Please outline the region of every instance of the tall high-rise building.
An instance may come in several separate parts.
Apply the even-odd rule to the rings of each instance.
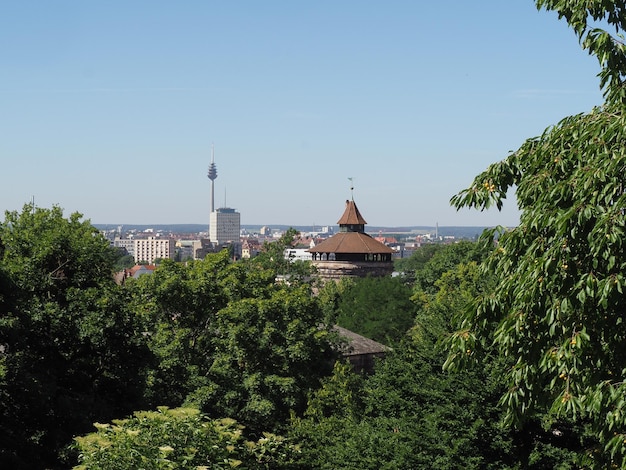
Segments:
[[[209,238],[212,243],[219,245],[230,242],[239,242],[240,236],[240,214],[234,209],[226,207],[215,209],[214,181],[217,177],[217,172],[214,160],[214,147],[212,144],[211,161],[208,172],[208,177],[211,181],[211,208],[209,224]]]
[[[209,237],[211,241],[219,245],[229,242],[239,242],[240,236],[240,213],[231,208],[219,208],[211,213],[210,218],[210,224]]]

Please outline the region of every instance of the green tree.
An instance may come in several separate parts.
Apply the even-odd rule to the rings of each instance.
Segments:
[[[285,257],[285,250],[292,247],[299,233],[296,229],[290,228],[282,235],[280,239],[274,242],[265,242],[260,254],[248,262],[256,265],[260,265],[264,268],[274,271],[276,275],[281,277],[286,281],[293,284],[303,282],[310,282],[313,268],[309,261],[291,260]]]
[[[430,243],[422,245],[413,252],[410,257],[401,259],[394,260],[394,269],[400,273],[400,275],[410,283],[414,282],[414,278],[415,272],[421,269],[427,261],[431,259],[434,254],[439,250],[445,247],[445,245],[437,243]]]
[[[527,426],[515,432],[500,426],[501,414],[497,399],[504,389],[500,380],[501,368],[498,362],[484,361],[460,372],[450,373],[441,370],[447,354],[441,347],[441,339],[451,331],[451,323],[454,313],[490,285],[475,261],[459,265],[443,274],[436,284],[437,292],[429,297],[427,302],[420,302],[415,325],[411,332],[377,367],[373,375],[359,379],[341,367],[313,394],[304,417],[293,420],[290,436],[301,443],[302,452],[300,461],[305,468],[338,469],[403,469],[408,468],[475,469],[553,468],[574,469],[580,446],[580,434],[561,423],[543,426],[538,419],[529,420]]]
[[[112,280],[113,257],[108,243],[89,222],[81,220],[81,215],[76,213],[65,219],[61,208],[44,209],[26,205],[22,212],[7,212],[0,228],[0,301],[2,305],[0,322],[0,466],[8,468],[52,468],[60,465],[58,455],[62,448],[70,443],[73,435],[86,431],[94,420],[107,419],[140,408],[143,391],[143,367],[149,354],[143,344],[142,325],[127,307],[127,300]]]
[[[201,384],[208,371],[209,358],[212,353],[212,326],[218,311],[226,306],[229,300],[227,289],[253,288],[253,281],[246,286],[227,275],[230,263],[228,252],[224,251],[207,255],[204,260],[191,262],[186,265],[167,260],[152,274],[126,283],[126,288],[133,299],[133,309],[148,322],[148,342],[156,360],[149,372],[148,400],[153,405],[181,406],[187,395]]]
[[[413,324],[415,311],[415,307],[410,299],[412,291],[401,279],[389,277],[369,277],[365,278],[342,280],[340,287],[341,291],[337,307],[337,324],[343,327],[379,342],[390,345],[394,344],[402,338]]]
[[[491,248],[487,245],[486,247],[470,241],[461,241],[456,243],[444,245],[439,245],[438,249],[434,251],[430,257],[416,269],[413,286],[416,292],[425,292],[429,294],[434,294],[439,290],[436,283],[444,273],[454,268],[459,264],[463,262],[478,261],[482,260]]]
[[[305,408],[307,394],[319,385],[319,378],[329,374],[336,354],[331,346],[334,335],[324,321],[320,307],[308,288],[293,288],[278,288],[267,298],[246,298],[232,302],[218,313],[212,337],[214,350],[208,375],[210,383],[190,395],[188,401],[199,406],[213,416],[233,416],[255,434],[263,430],[279,430],[292,412],[301,413]]]
[[[135,412],[131,418],[114,420],[113,424],[95,424],[96,431],[75,439],[75,444],[80,456],[80,463],[74,470],[102,469],[113,470],[134,470],[139,468],[148,470],[183,469],[266,469],[288,468],[281,465],[288,464],[298,449],[281,437],[267,433],[255,442],[244,440],[241,427],[236,421],[227,418],[216,420],[208,419],[196,409],[160,407],[157,412],[149,411]]]
[[[244,424],[251,433],[272,430],[285,422],[291,410],[300,411],[304,410],[307,393],[318,385],[319,378],[329,373],[335,355],[331,342],[334,336],[329,330],[325,312],[307,284],[290,285],[275,282],[275,270],[254,262],[231,262],[227,250],[186,265],[166,261],[151,275],[126,284],[135,299],[135,310],[151,324],[148,333],[149,344],[157,360],[149,373],[149,401],[154,405],[179,406],[184,403],[199,407],[214,417],[229,416]]]
[[[115,271],[122,271],[126,269],[132,268],[135,264],[134,257],[131,255],[126,254],[120,257],[116,260],[114,268],[115,268]]]
[[[307,403],[307,408],[304,416],[311,417],[320,420],[325,417],[354,417],[359,415],[363,410],[361,395],[364,379],[363,375],[355,372],[352,365],[347,361],[337,360],[334,365],[332,374],[322,379],[320,387],[315,390],[311,395]]]
[[[476,177],[471,187],[454,197],[451,202],[457,207],[500,208],[509,188],[515,187],[521,215],[519,227],[509,231],[501,231],[497,247],[484,266],[484,273],[495,273],[498,281],[493,291],[482,297],[459,318],[459,331],[451,337],[448,367],[457,366],[481,351],[496,351],[509,364],[504,377],[508,385],[502,399],[509,412],[509,421],[519,422],[532,415],[534,410],[549,410],[553,416],[591,421],[604,447],[598,453],[590,449],[589,457],[599,469],[614,465],[626,468],[626,354],[623,345],[626,340],[626,325],[623,320],[626,301],[623,291],[626,280],[625,208],[626,134],[625,104],[626,50],[621,37],[626,25],[626,9],[623,1],[537,0],[537,7],[556,11],[576,32],[583,47],[598,58],[601,66],[600,78],[606,100],[606,104],[587,113],[565,118],[538,137],[527,140],[518,150]],[[619,34],[615,36],[593,24],[606,24]],[[496,230],[485,233],[486,243],[491,243]]]

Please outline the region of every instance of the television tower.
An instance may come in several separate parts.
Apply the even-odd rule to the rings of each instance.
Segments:
[[[216,166],[214,162],[214,145],[212,142],[211,157],[211,162],[209,166],[208,173],[208,177],[211,181],[211,212],[215,212],[214,203],[214,181],[217,177],[217,171]]]

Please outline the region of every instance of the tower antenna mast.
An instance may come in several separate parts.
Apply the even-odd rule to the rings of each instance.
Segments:
[[[348,179],[350,182],[351,199],[354,200],[353,194],[354,188],[353,179],[355,178],[351,177],[348,177]]]
[[[211,162],[209,166],[208,173],[208,177],[211,181],[211,212],[215,212],[214,201],[214,181],[217,177],[217,171],[216,166],[214,162],[214,145],[212,142],[211,153]]]

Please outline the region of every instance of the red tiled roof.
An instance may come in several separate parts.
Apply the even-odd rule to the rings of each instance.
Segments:
[[[337,223],[340,225],[363,225],[367,224],[367,223],[360,213],[354,201],[346,200],[346,207],[344,212],[341,218]]]
[[[358,232],[340,232],[325,240],[314,247],[309,249],[308,252],[315,253],[370,253],[374,254],[393,253],[392,249],[377,241],[367,234]]]
[[[151,271],[155,271],[156,267],[155,265],[136,265],[131,268],[127,270],[130,274],[132,276],[138,271],[143,269]]]
[[[384,244],[391,243],[397,243],[397,239],[394,237],[385,237],[379,236],[374,238],[381,243],[386,243]]]

